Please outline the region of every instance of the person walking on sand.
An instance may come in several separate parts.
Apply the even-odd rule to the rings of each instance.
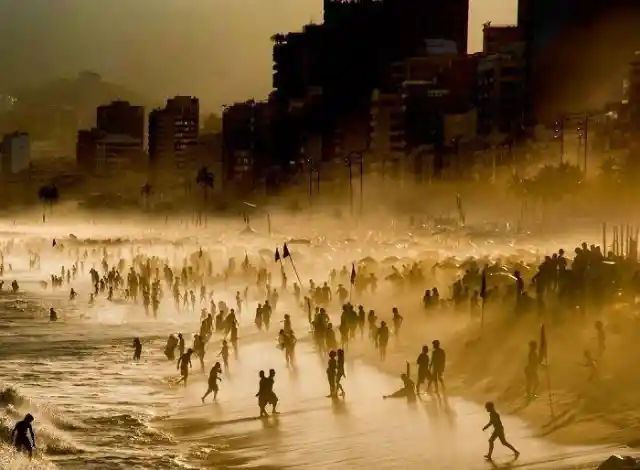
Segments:
[[[489,414],[489,423],[483,427],[483,432],[490,427],[493,427],[493,431],[489,439],[489,446],[488,453],[484,456],[488,460],[492,460],[492,456],[494,448],[494,443],[496,439],[500,440],[501,444],[513,451],[515,458],[519,458],[520,452],[506,440],[504,428],[500,416],[496,410],[493,402],[487,402],[484,407]]]

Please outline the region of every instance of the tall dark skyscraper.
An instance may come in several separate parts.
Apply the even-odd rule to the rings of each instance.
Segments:
[[[149,116],[149,155],[151,162],[155,165],[163,165],[178,168],[184,168],[189,151],[197,144],[199,133],[199,101],[196,97],[184,96],[177,96],[168,100],[164,108],[153,110]]]
[[[144,124],[145,124],[144,108],[141,106],[132,106],[128,101],[115,101],[107,105],[99,106],[96,113],[97,129],[102,132],[109,134],[125,135],[138,140],[142,143],[144,138],[145,130]]]
[[[562,111],[578,111],[600,106],[606,102],[620,96],[621,83],[634,52],[640,48],[640,0],[519,0],[518,24],[523,30],[527,47],[529,83],[531,93],[530,100],[539,118],[551,119]]]

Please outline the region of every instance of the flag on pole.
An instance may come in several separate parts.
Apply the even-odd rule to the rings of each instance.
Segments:
[[[547,340],[545,327],[546,326],[542,325],[540,331],[539,351],[538,353],[539,359],[541,364],[546,364],[548,359],[547,344]]]
[[[279,250],[280,249],[276,248],[275,255],[275,261],[276,263],[281,260],[281,256],[280,255]]]
[[[486,268],[484,268],[482,272],[481,288],[480,293],[480,297],[484,303],[485,299],[486,301],[487,293],[487,285]]]
[[[460,223],[464,226],[466,222],[466,218],[461,197],[459,193],[457,193],[456,196],[456,204],[459,216]]]
[[[290,252],[286,244],[286,242],[283,247],[283,258],[291,257]]]
[[[356,280],[356,275],[357,277],[355,266],[356,265],[352,264],[352,268],[350,280],[351,284],[354,285]]]

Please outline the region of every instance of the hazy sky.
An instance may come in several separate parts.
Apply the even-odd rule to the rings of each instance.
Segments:
[[[310,21],[321,22],[322,0],[0,0],[0,86],[14,86],[62,76],[75,76],[79,70],[92,70],[115,82],[123,84],[155,99],[174,94],[190,94],[200,96],[204,106],[213,110],[226,103],[251,97],[262,98],[271,90],[271,47],[270,38],[273,33],[300,30],[302,25]],[[516,0],[471,0],[471,20],[470,41],[471,51],[481,48],[481,28],[483,22],[490,20],[496,23],[514,23],[516,15]]]

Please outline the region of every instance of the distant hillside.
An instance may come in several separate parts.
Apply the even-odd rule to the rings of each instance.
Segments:
[[[94,115],[97,106],[116,100],[124,100],[129,101],[133,104],[142,105],[149,108],[157,105],[146,97],[123,86],[106,81],[98,74],[91,72],[83,72],[74,78],[64,78],[51,81],[39,86],[14,91],[20,108],[39,108],[52,106],[75,109],[80,115],[89,114]]]

